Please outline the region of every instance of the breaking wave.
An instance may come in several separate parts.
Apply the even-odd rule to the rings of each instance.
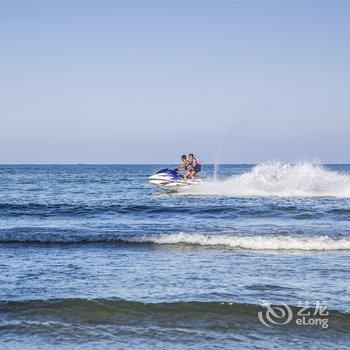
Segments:
[[[328,236],[311,237],[286,235],[243,235],[221,234],[180,233],[166,234],[128,235],[113,233],[98,234],[82,232],[73,232],[63,230],[54,233],[49,231],[21,233],[9,232],[1,234],[0,239],[0,243],[4,244],[8,243],[33,244],[84,244],[137,244],[176,245],[201,246],[216,247],[233,249],[267,251],[281,251],[285,250],[306,251],[350,251],[350,238],[331,238]]]
[[[249,172],[233,176],[229,179],[218,181],[205,181],[205,183],[195,186],[186,188],[181,192],[185,194],[202,195],[239,196],[249,196],[253,197],[257,196],[304,197],[318,197],[325,196],[350,198],[350,175],[344,174],[329,170],[319,165],[315,165],[308,162],[304,162],[295,164],[286,164],[278,162],[267,162],[256,166]]]
[[[105,243],[114,244],[154,244],[181,245],[181,244],[197,246],[225,247],[232,249],[255,250],[292,250],[313,251],[350,250],[350,238],[342,238],[334,239],[327,236],[311,237],[301,237],[276,235],[278,236],[266,235],[261,236],[255,235],[247,235],[243,236],[239,235],[220,234],[208,235],[210,234],[188,233],[160,234],[136,236],[125,236],[111,233],[91,235],[67,234],[64,231],[56,234],[47,234],[42,232],[40,233],[33,233],[26,235],[21,235],[14,233],[5,234],[0,237],[0,243],[49,244],[82,244]]]
[[[350,250],[350,239],[346,238],[338,239],[332,239],[328,236],[314,237],[304,237],[302,238],[290,236],[244,236],[222,235],[211,235],[195,234],[177,233],[179,234],[160,235],[146,236],[135,238],[135,242],[162,244],[182,244],[208,246],[222,246],[239,249],[252,250],[291,250],[314,251]]]

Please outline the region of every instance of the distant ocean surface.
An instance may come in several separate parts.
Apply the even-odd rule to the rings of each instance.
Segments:
[[[218,169],[205,164],[201,173],[204,183],[173,194],[167,194],[151,186],[146,179],[165,165],[0,165],[0,349],[308,349],[348,349],[350,342],[350,165],[313,165],[305,162],[293,165],[271,162],[258,165],[220,165]],[[265,313],[264,301],[276,305],[283,304],[295,314],[307,303],[314,312],[319,301],[329,312],[328,328],[313,325],[298,325],[292,321],[281,324],[276,313],[276,324],[264,325],[258,318],[259,313]]]

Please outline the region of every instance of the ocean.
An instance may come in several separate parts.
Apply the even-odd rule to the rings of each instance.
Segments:
[[[287,164],[275,162],[268,162],[257,165],[220,165],[214,178],[214,165],[204,165],[200,175],[204,180],[203,184],[186,188],[179,192],[167,194],[149,184],[147,178],[166,165],[0,165],[0,349],[311,349],[348,349],[350,342],[350,165],[314,165],[310,163]]]

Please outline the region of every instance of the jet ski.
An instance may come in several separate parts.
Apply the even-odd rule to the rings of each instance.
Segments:
[[[203,180],[196,178],[195,180],[189,179],[185,181],[183,176],[176,170],[166,168],[159,171],[155,174],[149,177],[148,179],[151,184],[166,191],[173,192],[177,191],[181,188],[188,186],[199,185],[197,184],[203,183]]]

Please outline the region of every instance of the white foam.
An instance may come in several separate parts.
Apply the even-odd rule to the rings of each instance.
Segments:
[[[228,179],[220,181],[207,181],[197,186],[188,187],[183,189],[182,194],[202,195],[245,196],[275,196],[286,197],[295,196],[306,197],[329,196],[350,198],[350,175],[328,170],[321,166],[305,162],[294,164],[286,164],[279,162],[267,162],[256,166],[249,172],[233,176]]]
[[[177,233],[179,234],[157,235],[149,235],[136,238],[135,241],[141,243],[170,244],[183,244],[207,246],[224,246],[232,248],[252,250],[295,250],[310,251],[314,250],[318,251],[341,250],[350,250],[350,239],[346,238],[340,239],[332,239],[328,236],[312,237],[274,236],[244,236],[222,235],[213,235],[195,234]]]

